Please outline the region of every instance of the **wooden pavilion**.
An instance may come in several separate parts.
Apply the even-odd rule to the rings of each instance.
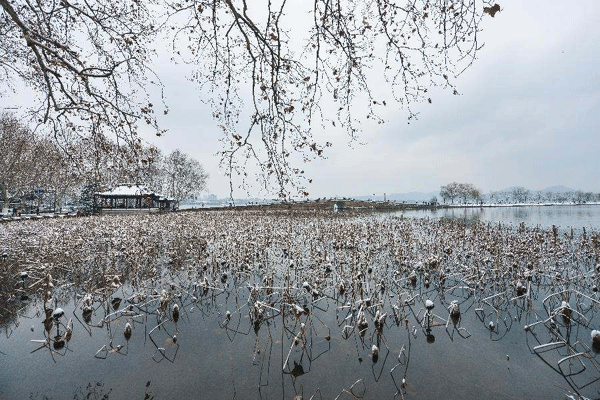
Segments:
[[[103,192],[99,192],[95,194],[102,213],[124,213],[147,212],[154,212],[166,210],[172,210],[176,201],[152,192],[138,184],[126,184],[120,184],[111,190]]]

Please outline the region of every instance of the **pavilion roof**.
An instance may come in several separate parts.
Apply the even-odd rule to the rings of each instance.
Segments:
[[[96,193],[101,196],[127,197],[132,196],[138,196],[146,194],[154,194],[146,188],[139,185],[133,184],[120,184],[111,190],[103,192]]]

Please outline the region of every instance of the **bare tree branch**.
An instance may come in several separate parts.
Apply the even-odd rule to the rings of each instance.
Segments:
[[[0,0],[0,76],[8,82],[22,80],[42,95],[36,112],[40,120],[54,127],[56,139],[66,144],[76,136],[84,137],[90,134],[84,127],[94,127],[94,134],[113,135],[133,146],[138,153],[142,147],[137,136],[138,123],[148,124],[162,134],[154,115],[154,106],[145,93],[157,32],[163,32],[178,60],[195,66],[193,77],[206,93],[215,118],[222,130],[221,164],[230,179],[232,192],[234,175],[243,177],[242,187],[256,181],[247,177],[253,166],[259,170],[259,184],[267,190],[275,186],[281,197],[293,192],[308,196],[305,186],[310,180],[300,166],[304,162],[323,157],[331,143],[318,139],[319,133],[330,127],[345,129],[351,141],[356,141],[364,121],[384,122],[382,110],[387,106],[404,109],[409,120],[418,116],[414,103],[431,103],[430,87],[439,86],[458,94],[453,81],[473,63],[481,46],[477,37],[484,14],[494,15],[502,9],[490,0],[448,0],[433,2],[425,0],[314,0],[310,3],[281,0],[167,0],[143,1],[115,0],[35,2],[24,0]]]

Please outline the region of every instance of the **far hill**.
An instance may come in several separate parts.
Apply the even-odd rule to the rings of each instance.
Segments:
[[[540,190],[540,192],[545,193],[550,193],[548,192],[557,193],[563,193],[574,192],[577,190],[560,185],[558,186],[554,186],[550,187]]]

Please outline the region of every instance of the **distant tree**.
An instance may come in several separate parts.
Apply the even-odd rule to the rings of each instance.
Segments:
[[[462,199],[463,203],[467,203],[468,200],[471,199],[474,201],[478,201],[480,196],[480,190],[476,188],[473,184],[469,183],[458,183],[458,189],[459,197]]]
[[[459,195],[459,185],[457,182],[453,182],[441,187],[440,188],[440,195],[444,199],[444,203],[445,203],[447,199],[451,200],[452,204],[454,204],[454,199],[458,197]]]
[[[565,203],[568,199],[566,191],[565,193],[556,192],[558,193],[555,193],[554,197],[553,197],[555,201],[562,204],[563,203]]]
[[[43,172],[44,158],[41,153],[42,147],[37,136],[13,115],[4,112],[0,117],[0,177],[1,199],[5,209],[12,198],[20,198],[32,190],[35,185],[40,185],[41,176]]]
[[[593,193],[589,192],[584,192],[580,190],[579,190],[574,193],[574,201],[578,203],[585,203],[593,201],[594,196]]]
[[[469,184],[462,183],[458,183],[458,194],[459,198],[461,198],[463,203],[466,203],[468,198],[470,197],[470,189]]]
[[[45,155],[48,167],[48,171],[46,174],[44,187],[52,189],[55,197],[56,206],[59,210],[63,205],[63,201],[67,198],[75,199],[84,181],[84,179],[78,172],[69,158],[54,145],[49,139],[44,139],[47,144]]]
[[[163,170],[165,159],[160,150],[154,147],[147,147],[142,150],[142,157],[131,171],[133,177],[131,180],[142,183],[153,191],[158,192],[162,190]]]
[[[479,201],[481,197],[481,191],[474,186],[473,184],[469,183],[461,183],[453,182],[440,188],[440,195],[444,200],[445,203],[448,198],[452,201],[452,204],[454,204],[454,199],[458,198],[462,200],[463,203],[467,203],[468,200],[471,199],[475,201]]]
[[[163,177],[163,193],[172,198],[178,203],[186,199],[190,199],[199,194],[206,188],[207,181],[209,177],[200,163],[179,150],[175,150],[165,158],[162,169]]]
[[[517,203],[526,203],[530,196],[530,191],[527,189],[523,187],[517,187],[513,188],[512,193],[513,201]]]
[[[470,194],[471,200],[472,198],[474,202],[478,203],[482,202],[482,195],[480,190],[473,185],[472,186],[470,189]]]
[[[78,203],[82,206],[82,212],[87,215],[92,214],[98,213],[101,207],[95,194],[100,191],[100,185],[96,182],[87,182],[82,187]]]

